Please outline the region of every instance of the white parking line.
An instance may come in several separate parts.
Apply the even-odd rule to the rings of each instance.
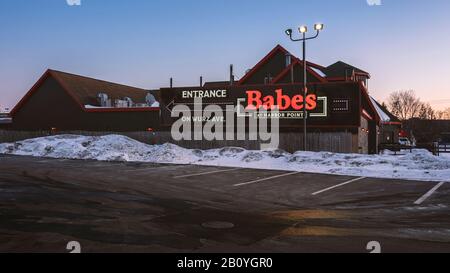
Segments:
[[[438,184],[423,196],[414,203],[416,205],[420,205],[430,197],[435,192],[442,186],[446,183],[445,182],[441,182]]]
[[[241,183],[233,185],[234,187],[238,187],[247,185],[261,182],[274,179],[288,176],[298,174],[301,172],[290,172],[292,173],[287,173],[280,175],[269,177],[252,181],[243,183]]]
[[[311,195],[317,195],[333,189],[349,184],[355,182],[365,179],[367,177],[359,177],[340,184],[324,189],[316,192]]]
[[[180,178],[186,178],[190,177],[201,176],[211,174],[221,173],[234,171],[236,170],[243,169],[241,168],[235,168],[233,169],[221,170],[205,172],[201,173],[192,174],[177,176],[173,177],[177,179]]]
[[[134,173],[147,172],[157,172],[163,170],[173,170],[185,167],[185,165],[169,165],[167,166],[161,166],[147,167],[143,168],[139,167],[126,170],[125,170],[120,171],[126,173],[130,172]]]

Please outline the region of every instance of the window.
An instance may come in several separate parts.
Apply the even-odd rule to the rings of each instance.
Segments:
[[[348,99],[333,99],[332,102],[332,110],[335,112],[346,112],[350,111],[350,100]]]
[[[273,77],[271,77],[270,75],[264,78],[264,84],[268,84],[272,83]]]

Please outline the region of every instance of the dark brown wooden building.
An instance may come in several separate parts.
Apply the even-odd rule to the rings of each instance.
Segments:
[[[317,108],[309,112],[307,128],[308,128],[309,150],[355,153],[377,153],[379,143],[394,143],[398,137],[401,123],[369,95],[368,90],[369,73],[343,62],[338,62],[327,67],[307,62],[308,94],[314,95],[317,99]],[[205,104],[235,105],[250,100],[249,92],[259,91],[262,97],[274,95],[282,89],[283,94],[292,98],[302,93],[303,70],[303,63],[279,44],[274,49],[252,68],[238,81],[234,81],[234,75],[230,75],[230,81],[208,82],[200,87],[188,87],[164,88],[160,89],[162,105],[162,127],[168,129],[177,118],[170,118],[170,112],[166,106],[181,104],[192,105],[194,97],[183,94],[197,94],[201,91],[225,90],[226,95],[219,98],[209,97],[202,99]],[[280,119],[280,130],[282,137],[280,148],[290,151],[301,149],[303,126],[302,111],[291,107],[282,111]]]
[[[159,128],[159,107],[151,107],[146,101],[149,91],[137,88],[52,70],[48,70],[22,99],[11,112],[13,120],[11,130],[46,130],[69,131],[77,130],[90,131],[144,131],[150,128],[155,129]]]
[[[160,132],[160,136],[164,135],[164,141],[171,141],[170,129],[176,119],[171,117],[171,107],[178,104],[193,105],[193,100],[198,94],[220,91],[221,96],[204,96],[203,101],[206,105],[236,106],[243,103],[247,106],[258,106],[257,97],[282,96],[293,103],[281,108],[279,127],[281,134],[280,148],[289,151],[302,150],[303,114],[299,100],[311,100],[311,107],[308,111],[308,150],[353,153],[376,153],[379,143],[393,143],[397,141],[401,123],[369,95],[368,89],[369,73],[343,62],[338,62],[327,67],[307,62],[308,96],[302,99],[303,63],[280,45],[278,45],[239,80],[235,81],[231,70],[229,81],[207,82],[201,86],[169,88],[151,91],[48,69],[38,81],[11,112],[12,124],[7,125],[9,130],[32,131],[99,131],[116,132],[147,131]],[[241,143],[217,141],[205,144],[197,145],[193,142],[174,143],[191,148],[209,148],[225,146],[243,146],[247,148],[256,148],[245,141]]]

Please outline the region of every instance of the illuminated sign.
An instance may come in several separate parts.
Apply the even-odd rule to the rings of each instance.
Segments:
[[[309,117],[328,117],[328,101],[327,97],[319,97],[314,94],[310,94],[305,97],[299,94],[297,95],[291,96],[284,94],[283,89],[276,89],[274,95],[264,95],[260,90],[250,90],[246,91],[247,98],[241,98],[237,100],[238,105],[244,106],[245,110],[259,110],[257,109],[271,110],[278,108],[279,112],[276,114],[276,118],[283,119],[303,119],[303,112],[304,102],[305,102]],[[251,115],[237,111],[238,116],[253,116],[256,118],[273,118],[273,113],[267,112],[260,113],[256,112]]]
[[[360,107],[361,95],[359,85],[354,83],[338,84],[310,84],[306,96],[303,92],[303,84],[258,85],[242,86],[237,84],[232,86],[220,86],[208,88],[196,87],[185,87],[161,89],[161,98],[164,111],[163,115],[170,114],[174,106],[186,106],[185,109],[189,109],[195,114],[200,110],[208,113],[220,107],[223,113],[233,113],[235,117],[245,117],[249,119],[269,119],[274,116],[280,120],[280,126],[286,128],[300,127],[304,118],[303,108],[306,103],[307,118],[311,126],[359,126],[360,122],[361,106]],[[174,122],[171,118],[164,116],[167,123]],[[200,98],[202,99],[201,105],[195,100]],[[274,108],[279,112],[269,111]],[[227,116],[226,121],[231,117]]]
[[[300,95],[296,95],[291,98],[287,95],[284,95],[282,89],[277,89],[275,92],[277,97],[269,95],[263,97],[261,92],[253,90],[251,91],[247,91],[247,101],[248,103],[246,109],[249,110],[254,110],[262,108],[266,110],[272,110],[277,106],[280,111],[283,111],[289,109],[299,110],[303,110],[304,96]],[[306,109],[309,111],[316,109],[317,105],[317,95],[311,94],[306,96]]]
[[[227,90],[185,90],[181,91],[181,97],[182,99],[186,99],[203,98],[201,99],[208,98],[227,98]]]

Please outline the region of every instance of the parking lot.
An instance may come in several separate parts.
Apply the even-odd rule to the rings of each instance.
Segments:
[[[202,166],[65,160],[10,156],[0,156],[0,252],[67,252],[66,244],[71,241],[79,241],[83,252],[367,252],[367,243],[373,241],[379,242],[383,252],[450,252],[450,184],[445,183],[366,178],[267,170]]]

